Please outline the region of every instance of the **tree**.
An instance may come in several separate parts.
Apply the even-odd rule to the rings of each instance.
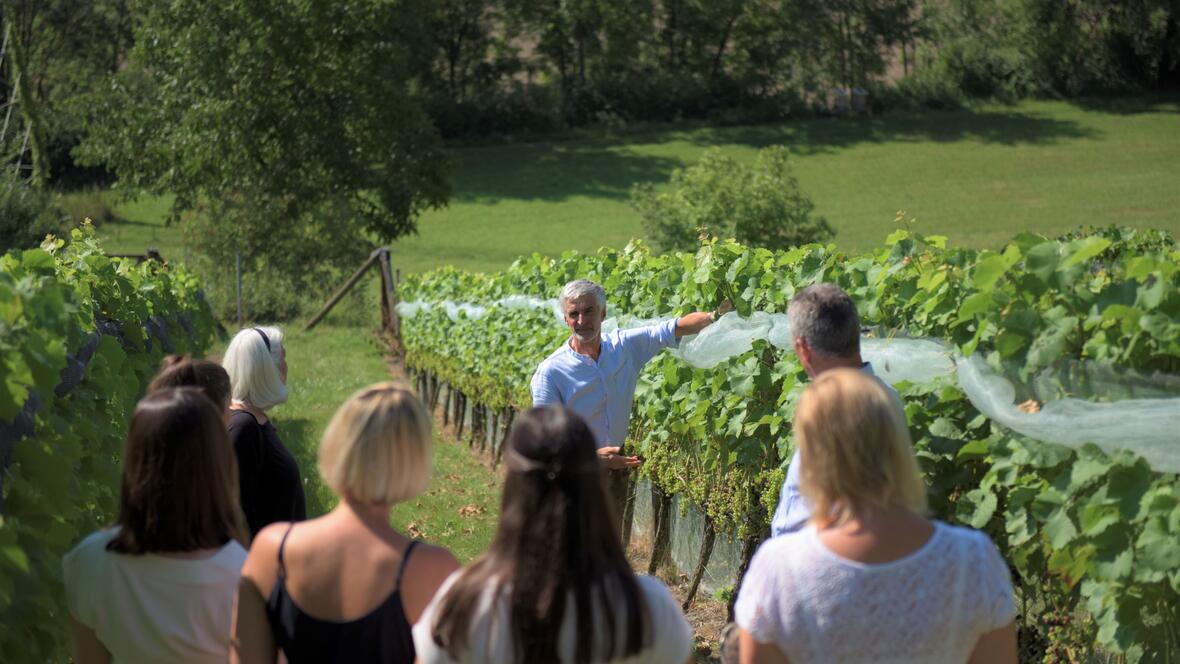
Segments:
[[[659,193],[649,184],[637,185],[632,193],[632,205],[642,216],[645,229],[658,247],[665,250],[693,250],[698,244],[698,237],[703,231],[722,238],[731,237],[744,244],[779,249],[828,240],[835,234],[823,217],[813,215],[814,203],[801,192],[789,166],[787,149],[777,146],[760,150],[753,166],[740,163],[715,148],[706,152],[698,164],[672,172],[669,189]]]
[[[75,153],[83,162],[107,164],[118,176],[118,187],[174,196],[172,220],[183,218],[195,245],[218,264],[230,266],[240,250],[245,268],[268,271],[291,288],[323,289],[324,270],[353,262],[371,250],[372,243],[390,241],[414,231],[421,211],[445,205],[449,192],[449,164],[435,130],[416,97],[409,54],[424,36],[429,6],[425,0],[335,0],[328,2],[229,0],[211,3],[202,0],[134,1],[133,12],[138,18],[130,65],[111,80],[106,94],[94,96],[87,123],[88,137]]]
[[[496,40],[493,34],[494,21],[499,9],[498,3],[487,0],[437,0],[434,5],[429,24],[435,62],[426,63],[429,70],[436,67],[441,71],[429,73],[443,82],[448,99],[453,103],[462,103],[471,93],[474,70],[485,61]]]
[[[81,122],[74,100],[81,95],[94,90],[106,76],[117,71],[130,45],[130,16],[125,0],[88,0],[82,4],[74,0],[4,0],[0,5],[3,41],[0,95],[5,103],[13,102],[12,113],[5,112],[7,132],[0,139],[4,144],[4,158],[12,158],[26,145],[20,160],[35,186],[91,179],[99,174],[78,172],[70,156],[70,150],[81,137]]]
[[[3,42],[7,56],[8,78],[11,82],[11,89],[6,98],[10,109],[15,104],[23,125],[24,138],[12,143],[20,145],[16,153],[18,164],[23,158],[26,146],[31,156],[31,183],[34,188],[44,189],[49,180],[50,170],[45,147],[46,135],[41,108],[41,100],[34,94],[35,86],[31,80],[32,76],[28,70],[28,42],[37,22],[37,5],[23,2],[7,7],[3,15]],[[4,145],[6,136],[0,134],[0,145]],[[6,121],[4,130],[9,129]]]

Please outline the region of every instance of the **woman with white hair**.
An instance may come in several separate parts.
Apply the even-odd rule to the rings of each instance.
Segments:
[[[810,523],[802,530],[767,540],[755,555],[744,579],[734,611],[740,632],[741,663],[869,662],[946,663],[963,662],[1016,663],[1013,590],[1007,566],[988,537],[978,531],[927,519],[926,494],[907,429],[893,399],[880,382],[855,369],[841,368],[822,372],[805,391],[795,411],[794,429],[805,465],[801,469],[801,492],[813,507]]]
[[[412,664],[416,656],[411,630],[444,580],[459,567],[455,558],[444,549],[407,537],[389,525],[392,506],[423,494],[429,484],[432,460],[431,418],[415,395],[392,383],[378,383],[355,393],[339,408],[325,430],[319,448],[319,469],[324,481],[342,500],[327,515],[297,524],[272,524],[256,537],[244,566],[236,600],[230,659],[233,664],[274,663],[280,649],[290,664],[336,662],[356,664],[375,662]]]
[[[276,327],[254,327],[240,330],[231,341],[222,361],[231,383],[231,413],[228,429],[238,460],[241,504],[252,537],[268,524],[280,521],[298,521],[306,518],[306,504],[298,463],[284,445],[266,411],[287,400],[287,366],[282,331]]]

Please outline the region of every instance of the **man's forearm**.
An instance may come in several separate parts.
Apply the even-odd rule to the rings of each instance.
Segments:
[[[687,314],[678,318],[675,333],[677,338],[698,333],[713,322],[713,312],[698,311],[693,313]]]

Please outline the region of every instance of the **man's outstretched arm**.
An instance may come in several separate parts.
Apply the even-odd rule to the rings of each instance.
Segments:
[[[719,318],[733,309],[732,303],[727,299],[720,304],[717,309],[711,312],[700,311],[684,315],[678,318],[675,333],[677,338],[698,333]]]

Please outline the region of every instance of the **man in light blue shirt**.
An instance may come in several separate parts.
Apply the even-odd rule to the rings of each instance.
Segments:
[[[623,469],[640,465],[640,458],[619,453],[627,436],[634,392],[640,371],[661,349],[675,346],[680,337],[698,333],[731,307],[727,301],[715,312],[695,312],[651,326],[602,334],[601,327],[607,313],[605,290],[595,282],[576,279],[563,287],[558,299],[572,336],[539,365],[531,381],[531,392],[534,406],[558,404],[568,407],[586,419],[595,436],[600,457],[609,469]]]
[[[844,291],[834,284],[816,284],[802,289],[795,294],[788,308],[788,317],[794,350],[808,376],[813,379],[827,370],[844,367],[855,368],[875,377],[871,365],[862,360],[860,352],[860,326],[854,303]],[[811,508],[799,490],[801,459],[798,448],[791,460],[771,526],[771,537],[800,530],[811,517]],[[881,381],[882,385],[893,395],[904,420],[904,410],[900,398],[891,386]]]

